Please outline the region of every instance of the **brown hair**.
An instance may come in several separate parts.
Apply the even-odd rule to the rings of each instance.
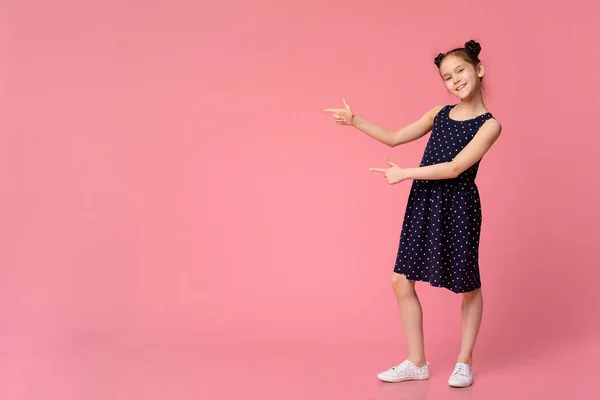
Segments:
[[[457,56],[461,58],[465,61],[469,63],[476,69],[478,65],[481,62],[478,56],[481,51],[481,46],[477,41],[471,40],[466,42],[463,48],[457,48],[450,51],[446,53],[440,53],[434,60],[435,65],[439,68],[442,62],[447,56],[452,55]],[[481,78],[481,82],[484,80]]]

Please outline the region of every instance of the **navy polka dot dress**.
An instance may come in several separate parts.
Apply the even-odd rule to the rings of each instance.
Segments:
[[[433,286],[446,288],[456,293],[470,292],[481,287],[478,259],[478,254],[482,214],[479,193],[475,181],[480,160],[456,178],[439,180],[413,180],[407,204],[394,271],[405,276],[410,280],[427,281]],[[493,117],[490,113],[482,114],[474,118],[462,121],[453,120],[449,116],[449,111],[456,105],[447,105],[435,116],[430,138],[427,144],[420,166],[436,164],[451,161],[472,139],[484,122]]]

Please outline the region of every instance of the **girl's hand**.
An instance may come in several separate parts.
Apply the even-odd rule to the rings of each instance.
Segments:
[[[345,107],[344,109],[324,109],[323,112],[332,112],[337,125],[352,125],[354,120],[354,115],[350,107],[347,103],[345,98],[343,98],[343,102]]]
[[[370,168],[370,171],[380,172],[384,173],[384,176],[387,180],[389,184],[395,184],[401,182],[407,178],[407,176],[404,169],[400,167],[391,161],[386,157],[386,162],[392,167],[386,169],[378,168]]]

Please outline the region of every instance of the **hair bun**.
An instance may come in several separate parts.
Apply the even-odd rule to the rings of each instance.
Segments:
[[[477,42],[473,40],[471,40],[466,43],[465,44],[465,48],[468,52],[472,53],[477,56],[478,56],[481,51],[481,45]]]
[[[439,68],[443,59],[445,56],[445,54],[441,53],[439,53],[434,60],[435,65]]]

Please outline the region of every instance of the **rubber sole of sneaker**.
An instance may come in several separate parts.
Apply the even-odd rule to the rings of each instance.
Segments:
[[[448,383],[450,387],[459,388],[463,388],[468,387],[472,385],[473,381],[471,380],[470,382],[460,383],[454,383],[454,384],[449,381]]]
[[[413,380],[425,380],[430,378],[429,374],[427,375],[420,375],[407,377],[397,378],[390,378],[383,376],[380,373],[376,376],[381,380],[385,382],[394,383]]]

